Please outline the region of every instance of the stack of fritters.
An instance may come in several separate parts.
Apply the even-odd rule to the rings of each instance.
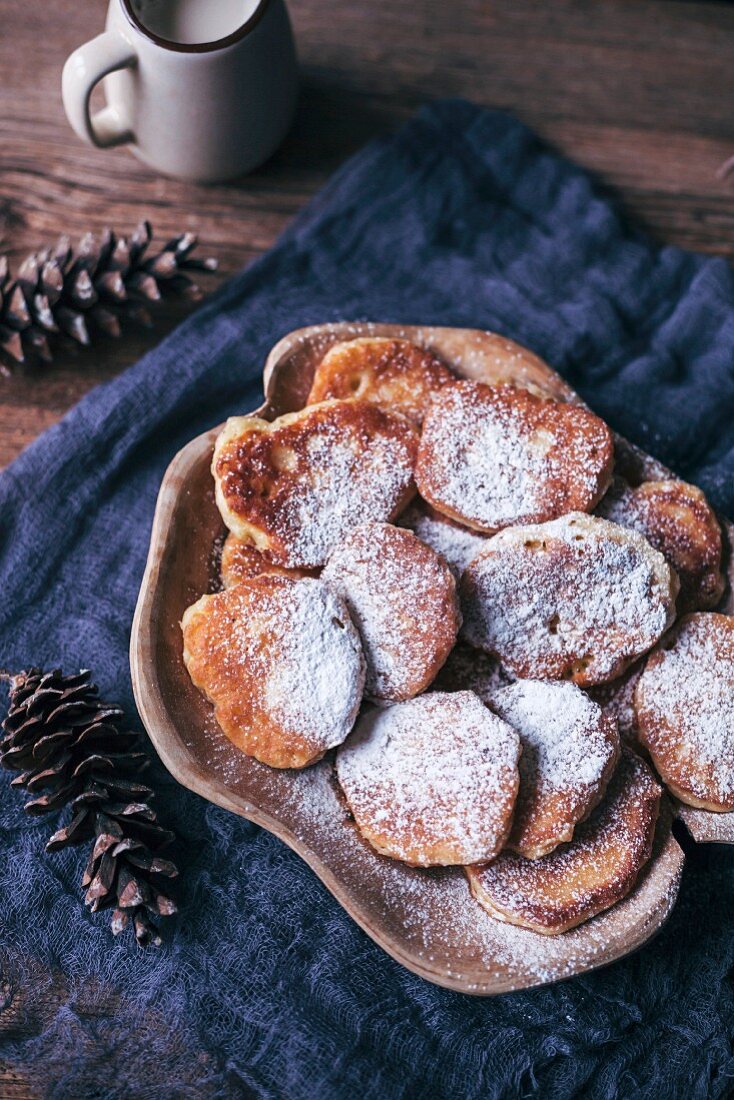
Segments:
[[[615,468],[615,442],[607,425],[580,403],[558,401],[513,385],[461,380],[433,351],[398,339],[359,339],[332,346],[317,367],[306,407],[271,422],[254,417],[231,418],[217,440],[212,465],[217,503],[228,532],[221,557],[222,591],[201,597],[183,616],[184,659],[194,684],[212,701],[220,727],[240,750],[275,768],[303,768],[336,748],[333,766],[358,832],[378,853],[417,866],[464,865],[474,897],[492,916],[548,934],[563,933],[626,896],[650,856],[662,789],[643,753],[676,798],[708,810],[734,810],[734,620],[713,612],[724,592],[721,529],[701,490],[677,480],[631,482],[628,462]],[[525,350],[498,338],[497,354],[507,357],[507,378]]]

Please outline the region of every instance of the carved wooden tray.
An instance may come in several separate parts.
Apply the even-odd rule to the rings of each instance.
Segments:
[[[182,663],[180,622],[184,609],[203,593],[217,588],[215,544],[225,531],[215,505],[209,468],[217,427],[189,443],[174,459],[163,479],[154,520],[149,556],[132,627],[131,666],[134,692],[141,718],[164,765],[179,782],[207,799],[266,828],[295,850],[312,868],[356,922],[397,961],[428,980],[459,991],[487,995],[538,985],[606,965],[639,947],[660,928],[676,900],[684,854],[670,832],[673,812],[680,812],[696,840],[734,840],[734,814],[718,815],[663,805],[653,855],[632,894],[614,908],[560,937],[547,937],[492,920],[470,896],[464,874],[456,868],[422,872],[377,855],[361,840],[338,800],[329,759],[303,771],[277,771],[244,756],[233,747],[216,726],[211,707],[192,685]],[[360,335],[399,336],[436,351],[462,375],[487,381],[515,381],[565,400],[580,401],[561,378],[529,352],[517,352],[509,369],[502,338],[476,330],[360,324],[327,324],[297,331],[282,339],[270,353],[264,372],[265,402],[257,413],[269,419],[303,406],[316,362],[333,343]],[[621,461],[635,466],[642,480],[668,473],[657,463],[619,439]]]

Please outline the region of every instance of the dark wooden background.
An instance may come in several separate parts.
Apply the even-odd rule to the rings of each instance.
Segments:
[[[259,172],[231,186],[199,187],[158,178],[124,150],[101,152],[82,145],[67,127],[60,100],[60,73],[64,59],[73,48],[103,28],[105,0],[0,0],[0,249],[16,261],[64,231],[77,235],[109,224],[125,232],[146,215],[163,238],[188,228],[199,232],[203,252],[220,257],[222,278],[266,249],[285,224],[342,160],[369,139],[396,126],[429,98],[456,94],[515,112],[561,150],[598,173],[634,216],[660,239],[708,252],[734,256],[734,185],[717,180],[717,168],[734,150],[734,4],[653,0],[289,0],[304,74],[302,98],[294,129],[279,154]],[[0,379],[0,466],[8,462],[36,435],[59,418],[87,389],[124,369],[177,320],[174,309],[154,335],[143,331],[65,359],[43,374]],[[20,1100],[29,1094],[21,1077],[0,1066],[0,1100]]]
[[[16,260],[64,230],[76,234],[110,225],[126,232],[147,215],[162,237],[190,227],[200,234],[204,251],[220,257],[222,278],[267,248],[284,225],[341,161],[368,139],[395,126],[429,98],[457,94],[514,111],[565,153],[596,171],[621,197],[633,215],[662,239],[709,252],[734,254],[734,186],[716,179],[717,167],[734,149],[734,7],[727,4],[643,0],[592,2],[565,0],[290,0],[303,70],[303,92],[296,125],[281,151],[259,172],[230,186],[201,187],[160,179],[124,150],[103,152],[84,146],[66,126],[58,86],[63,60],[72,49],[103,27],[105,0],[0,0],[0,248]],[[7,462],[92,386],[128,366],[182,315],[172,310],[155,334],[136,331],[118,343],[103,341],[94,350],[66,357],[45,374],[0,380],[0,466]]]

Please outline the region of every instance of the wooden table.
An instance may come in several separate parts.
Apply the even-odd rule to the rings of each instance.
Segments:
[[[69,131],[60,102],[60,70],[69,51],[103,27],[105,0],[0,0],[0,248],[16,262],[63,230],[76,235],[110,225],[125,233],[146,215],[162,238],[189,227],[200,234],[203,252],[220,257],[222,278],[261,253],[340,162],[371,137],[389,131],[430,98],[457,94],[515,112],[561,150],[598,173],[640,221],[661,239],[712,253],[734,254],[734,185],[717,179],[716,169],[734,150],[734,7],[726,4],[644,0],[594,2],[523,0],[290,0],[303,71],[302,101],[293,131],[276,158],[252,176],[231,185],[203,187],[160,179],[124,150],[102,152],[85,146]],[[0,381],[0,465],[8,462],[42,430],[57,420],[85,391],[131,364],[183,315],[169,308],[156,332],[134,331],[120,342],[102,341],[92,350],[62,357],[50,371]]]

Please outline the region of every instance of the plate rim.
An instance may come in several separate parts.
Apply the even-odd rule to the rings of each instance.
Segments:
[[[661,928],[675,905],[685,856],[670,827],[675,811],[667,815],[669,819],[656,861],[672,860],[670,901],[662,896],[640,925],[634,927],[627,946],[608,957],[604,956],[563,977],[545,977],[529,980],[498,977],[489,971],[486,985],[430,966],[419,954],[409,955],[378,929],[341,886],[339,875],[290,829],[260,807],[229,789],[224,781],[207,774],[180,737],[167,711],[158,679],[149,675],[155,664],[152,658],[157,581],[172,534],[172,519],[187,472],[212,448],[221,423],[191,439],[170,461],[160,485],[150,535],[150,543],[131,628],[129,653],[133,695],[142,722],[161,762],[176,781],[199,796],[268,830],[295,851],[309,866],[355,922],[395,961],[424,979],[454,991],[477,996],[487,996],[545,985],[605,967],[644,946]],[[277,341],[268,355],[263,374],[264,402],[248,416],[267,415],[273,411],[272,401],[279,365],[285,362],[288,353],[303,340],[328,331],[329,335],[360,330],[375,336],[405,334],[406,338],[429,333],[453,333],[487,335],[484,330],[442,326],[416,326],[350,322],[334,322],[295,329]],[[569,385],[544,364],[546,370],[572,395]]]

